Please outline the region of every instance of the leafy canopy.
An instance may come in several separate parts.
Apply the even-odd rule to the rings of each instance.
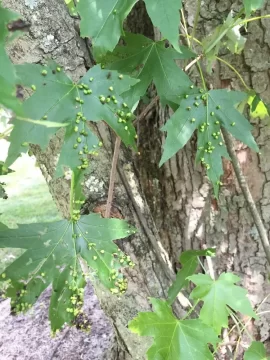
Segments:
[[[196,284],[196,288],[192,292],[190,297],[195,300],[202,300],[204,304],[200,312],[200,318],[202,322],[208,325],[212,328],[219,334],[221,333],[221,328],[228,328],[228,317],[230,313],[228,306],[232,309],[255,318],[257,318],[246,295],[247,291],[240,287],[235,285],[235,283],[239,282],[240,278],[231,273],[222,273],[218,280],[212,280],[209,275],[199,274],[190,276],[189,280]]]
[[[229,157],[221,133],[222,126],[236,138],[240,140],[254,150],[258,151],[258,147],[251,133],[252,127],[247,119],[235,108],[237,104],[247,98],[247,94],[238,91],[216,90],[206,91],[202,89],[200,90],[191,85],[189,89],[183,90],[181,94],[177,96],[171,97],[171,101],[179,106],[173,115],[161,130],[168,132],[164,146],[164,151],[160,163],[161,166],[186,144],[191,137],[195,130],[197,130],[197,153],[196,160],[201,161],[207,170],[207,174],[214,187],[215,194],[217,197],[220,184],[220,177],[223,173],[222,157]]]
[[[129,99],[131,103],[135,104],[146,92],[152,81],[153,81],[157,89],[158,94],[162,100],[166,99],[169,94],[174,94],[179,87],[187,87],[192,84],[188,76],[177,65],[175,60],[186,59],[193,57],[195,55],[187,48],[181,45],[181,54],[172,48],[167,46],[165,41],[155,42],[141,35],[127,33],[124,39],[126,46],[117,46],[113,53],[106,55],[102,60],[108,68],[120,71],[132,77],[141,80],[137,84],[124,94],[126,99]]]
[[[198,258],[200,256],[215,256],[215,249],[207,249],[205,250],[189,250],[181,253],[179,261],[182,267],[178,272],[175,280],[171,286],[168,291],[168,300],[169,304],[173,303],[181,289],[187,285],[188,281],[188,277],[195,273],[199,263]]]
[[[266,350],[264,346],[261,342],[258,342],[254,341],[249,348],[245,353],[244,358],[244,360],[270,360],[270,357],[267,357],[266,354]]]
[[[104,70],[98,65],[89,70],[78,83],[74,83],[64,72],[62,68],[52,61],[46,66],[31,64],[18,65],[16,68],[18,76],[22,85],[32,90],[32,95],[23,103],[24,113],[29,119],[38,119],[44,123],[57,120],[61,124],[65,124],[65,137],[56,171],[56,176],[61,176],[65,167],[69,167],[72,171],[78,168],[84,169],[88,168],[87,154],[95,155],[99,141],[91,129],[90,121],[94,122],[104,120],[110,126],[126,145],[131,145],[135,150],[135,130],[130,120],[132,115],[120,94],[128,89],[138,81],[112,71]],[[32,122],[26,123],[14,119],[14,128],[10,137],[11,144],[6,162],[8,166],[14,162],[21,152],[25,152],[29,143],[38,144],[43,149],[47,146],[51,137],[55,134],[57,129],[40,126]]]
[[[49,312],[52,330],[55,331],[61,328],[64,323],[70,323],[81,312],[83,292],[85,284],[85,275],[81,265],[82,258],[96,275],[103,285],[110,289],[113,294],[122,293],[126,288],[126,282],[118,270],[123,266],[133,265],[129,257],[122,253],[112,241],[116,239],[124,238],[135,232],[125,221],[114,219],[104,219],[96,214],[81,216],[79,221],[75,223],[67,220],[63,220],[52,223],[45,223],[25,225],[18,225],[18,229],[10,229],[0,224],[0,248],[19,248],[27,250],[0,274],[0,280],[10,282],[6,295],[11,298],[11,305],[15,312],[26,311],[33,305],[39,296],[51,283],[53,287]]]
[[[213,356],[208,347],[208,344],[212,344],[215,347],[219,340],[214,331],[198,319],[196,320],[179,320],[173,315],[171,307],[164,301],[156,299],[150,299],[153,306],[153,312],[142,312],[134,319],[129,324],[129,328],[132,332],[142,336],[150,336],[154,338],[153,344],[147,352],[148,360],[159,360],[163,359],[170,360],[183,359],[204,360],[214,360]]]

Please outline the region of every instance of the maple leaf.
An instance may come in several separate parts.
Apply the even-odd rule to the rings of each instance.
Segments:
[[[244,356],[244,360],[270,360],[270,357],[267,357],[266,352],[266,350],[263,344],[264,343],[253,341],[251,345],[247,351],[246,351]]]
[[[88,167],[87,155],[96,155],[99,141],[91,129],[91,122],[103,120],[111,127],[127,146],[129,145],[136,149],[135,138],[135,130],[131,121],[132,115],[120,94],[128,89],[138,81],[127,76],[123,76],[114,71],[102,70],[99,65],[92,68],[75,84],[64,72],[62,68],[51,61],[48,66],[29,64],[20,65],[16,67],[18,76],[24,86],[32,89],[33,94],[23,104],[24,112],[29,119],[39,119],[44,123],[51,121],[66,125],[65,130],[65,137],[56,171],[56,176],[61,176],[65,167],[82,170]],[[10,137],[11,144],[6,162],[8,166],[14,162],[21,152],[26,152],[29,143],[38,144],[43,149],[48,145],[49,141],[55,133],[57,129],[49,127],[43,127],[31,122],[27,123],[17,120],[13,120],[14,128]]]
[[[256,319],[258,317],[253,310],[249,301],[246,295],[247,291],[240,287],[235,285],[235,283],[239,282],[240,278],[231,273],[222,273],[217,280],[213,280],[209,275],[201,274],[193,275],[188,278],[191,281],[196,284],[196,288],[191,293],[190,297],[195,300],[202,300],[204,303],[200,313],[200,319],[206,324],[212,327],[219,335],[221,332],[221,328],[228,328],[228,317],[230,313],[229,307],[234,310],[250,316]]]
[[[188,282],[187,278],[193,274],[194,274],[199,263],[198,256],[215,256],[215,249],[207,249],[205,250],[190,250],[183,252],[180,256],[179,261],[182,267],[178,272],[175,280],[171,286],[168,291],[168,303],[171,304],[173,303],[181,289],[186,286]]]
[[[124,39],[126,46],[117,46],[112,54],[107,54],[102,60],[106,66],[111,69],[117,70],[129,75],[134,78],[141,80],[129,90],[122,95],[129,100],[131,104],[135,104],[145,93],[152,80],[157,88],[158,94],[163,102],[169,94],[174,94],[179,87],[187,87],[192,84],[189,78],[183,70],[178,67],[175,60],[192,58],[194,55],[187,47],[181,46],[181,54],[172,48],[167,46],[165,41],[155,42],[147,38],[142,35],[127,33]]]
[[[98,59],[108,51],[112,51],[118,42],[119,38],[123,33],[123,22],[133,7],[137,0],[110,0],[112,1],[104,0],[80,0],[77,4],[76,8],[81,18],[80,26],[81,36],[84,37],[88,37],[92,38],[94,50],[94,56]]]
[[[148,360],[159,360],[163,359],[170,360],[182,359],[205,360],[214,360],[213,356],[208,348],[208,344],[212,344],[214,346],[218,343],[219,339],[211,328],[204,324],[199,319],[193,320],[179,320],[173,315],[171,307],[165,302],[161,300],[152,298],[151,302],[153,306],[153,312],[142,312],[138,314],[138,316],[129,323],[129,327],[130,331],[141,336],[150,336],[154,338],[153,344],[147,352]]]
[[[164,151],[160,162],[160,166],[179,151],[188,141],[196,129],[198,136],[198,147],[196,159],[197,162],[201,161],[206,168],[207,174],[213,185],[215,194],[217,197],[220,184],[220,178],[223,173],[222,157],[229,158],[221,133],[221,126],[228,130],[233,136],[258,152],[258,147],[251,133],[252,127],[248,120],[234,107],[246,98],[248,94],[237,91],[217,90],[204,91],[203,89],[199,90],[192,85],[189,90],[184,89],[180,95],[171,97],[172,102],[179,104],[178,108],[162,129],[167,132],[167,136],[164,147]]]
[[[0,223],[0,248],[19,248],[27,250],[5,269],[0,276],[0,280],[9,282],[9,286],[6,295],[11,298],[11,306],[15,312],[26,311],[32,306],[43,291],[52,283],[52,292],[50,308],[50,318],[52,330],[56,331],[65,323],[71,323],[74,318],[81,311],[83,291],[85,284],[85,275],[82,269],[80,258],[84,260],[101,282],[105,286],[114,294],[123,292],[126,288],[126,282],[119,271],[122,266],[133,265],[129,257],[122,253],[113,240],[124,238],[135,232],[125,221],[114,219],[104,219],[95,213],[90,215],[82,216],[78,222],[73,222],[66,220],[61,220],[56,222],[24,225],[18,225],[18,229],[9,229]]]

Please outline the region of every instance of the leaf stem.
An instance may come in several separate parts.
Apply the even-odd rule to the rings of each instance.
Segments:
[[[237,70],[237,69],[230,64],[230,63],[223,59],[217,56],[216,55],[216,59],[221,62],[225,64],[227,66],[233,71],[234,71],[239,78],[246,90],[249,91],[251,90],[247,85],[244,80],[242,76]]]
[[[186,34],[182,36],[186,36],[187,38],[188,47],[191,47],[191,44],[189,39],[190,37],[188,33],[187,26],[184,13],[183,9],[181,9],[181,13],[183,22],[183,26],[185,33]]]
[[[266,15],[260,16],[247,19],[244,19],[241,23],[245,24],[246,23],[253,21],[259,20],[262,19],[266,19],[270,18],[270,14],[268,14]]]
[[[114,190],[115,180],[117,168],[117,164],[120,152],[121,138],[117,136],[116,139],[114,148],[114,152],[111,170],[110,177],[109,189],[108,194],[107,202],[105,212],[105,218],[109,218],[111,213],[111,209],[113,198],[113,194]]]
[[[248,205],[255,224],[261,240],[267,260],[270,266],[270,245],[267,232],[264,226],[263,222],[257,209],[253,198],[246,180],[242,172],[234,147],[232,136],[223,128],[222,131],[226,146],[227,146],[228,152],[231,158],[232,164],[238,181],[242,191],[245,199]]]
[[[0,133],[0,139],[4,139],[5,138],[9,135],[13,128],[13,125],[11,126],[4,131],[5,132]]]
[[[189,315],[193,312],[200,301],[201,300],[197,300],[195,304],[193,304],[193,305],[189,310],[187,313],[181,320],[185,320],[188,316],[189,318]]]
[[[75,178],[73,170],[71,176],[70,194],[70,202],[69,206],[70,210],[70,217],[72,220],[73,212],[73,206],[74,198],[74,194]]]

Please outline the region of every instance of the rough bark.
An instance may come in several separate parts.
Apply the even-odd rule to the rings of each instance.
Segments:
[[[149,342],[129,333],[126,324],[140,311],[149,309],[147,296],[164,297],[177,265],[177,258],[182,250],[201,248],[204,244],[217,247],[217,258],[215,262],[215,272],[232,271],[239,274],[253,304],[258,305],[269,293],[270,288],[267,282],[267,264],[256,230],[229,163],[224,163],[225,172],[222,191],[218,200],[213,199],[212,191],[202,169],[195,165],[195,138],[181,151],[160,169],[158,165],[164,136],[159,130],[168,117],[168,110],[158,108],[139,125],[139,146],[142,156],[138,157],[126,149],[121,152],[115,197],[115,204],[127,220],[139,229],[138,234],[126,240],[119,242],[119,246],[132,257],[137,267],[126,272],[129,282],[128,292],[120,298],[114,297],[97,283],[94,286],[103,310],[113,324],[118,341],[106,355],[105,359],[143,359]],[[17,41],[9,51],[14,62],[42,62],[48,57],[52,57],[67,69],[74,79],[78,79],[91,64],[84,41],[78,37],[76,20],[70,18],[62,1],[48,0],[44,1],[4,0],[3,4],[16,10],[32,23],[30,33]],[[247,44],[243,55],[235,56],[224,53],[224,57],[237,67],[247,81],[266,101],[270,102],[269,61],[269,40],[270,22],[264,21],[250,24]],[[238,156],[266,226],[269,231],[270,209],[270,166],[269,162],[270,142],[270,128],[258,120],[254,129],[254,134],[261,149],[259,156],[237,143]],[[86,211],[90,211],[105,199],[107,193],[114,136],[101,124],[97,129],[105,146],[98,158],[98,162],[93,162],[90,176],[86,180],[85,189],[89,200]],[[35,146],[35,152],[56,203],[63,213],[67,214],[69,179],[53,180],[53,170],[61,139],[60,133],[50,144],[45,155]],[[224,19],[232,5],[230,1],[217,1],[205,0],[201,9],[200,34],[207,33]],[[149,26],[143,7],[140,2],[129,18],[128,26],[151,37],[157,38],[160,34]],[[217,63],[210,83],[221,88],[229,82],[232,87],[240,88],[234,73]],[[270,351],[269,334],[270,315],[266,314],[253,324],[251,329],[259,340],[265,341]],[[193,26],[196,1],[188,0],[184,2],[188,25]],[[269,298],[261,308],[261,312],[269,307]],[[270,13],[270,5],[263,12]]]

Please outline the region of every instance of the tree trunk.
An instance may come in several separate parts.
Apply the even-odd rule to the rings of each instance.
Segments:
[[[201,248],[204,244],[217,247],[217,257],[214,263],[216,276],[223,271],[232,271],[240,276],[254,306],[258,306],[269,293],[270,287],[267,281],[267,263],[258,234],[236,180],[230,163],[224,162],[225,173],[221,193],[217,202],[213,197],[213,193],[202,169],[195,165],[195,138],[182,150],[162,167],[158,167],[165,135],[158,130],[169,116],[168,111],[157,106],[138,126],[138,144],[142,156],[132,154],[130,150],[122,149],[119,163],[114,205],[115,209],[120,209],[124,217],[138,228],[138,234],[119,242],[121,249],[130,255],[136,266],[133,270],[125,270],[129,283],[128,292],[121,297],[113,296],[97,283],[93,284],[103,310],[113,324],[117,341],[107,353],[104,359],[144,359],[149,341],[128,333],[127,324],[139,311],[149,310],[148,297],[165,297],[176,270],[179,254],[184,250]],[[51,0],[4,0],[3,5],[15,10],[32,23],[30,33],[16,41],[9,51],[14,63],[33,62],[44,62],[48,57],[54,59],[68,71],[75,81],[92,65],[86,44],[78,35],[78,22],[69,16],[63,1]],[[244,76],[246,82],[251,86],[269,103],[270,96],[269,67],[270,61],[269,40],[270,22],[254,22],[249,25],[248,40],[243,54],[238,56],[223,54]],[[270,145],[270,127],[256,120],[254,134],[261,149],[261,155],[255,154],[241,144],[236,145],[239,160],[268,231],[270,219],[270,165],[269,161]],[[85,180],[85,190],[88,198],[86,212],[96,209],[106,198],[108,187],[114,136],[102,123],[96,127],[105,146],[96,161],[92,163],[90,176]],[[67,215],[69,179],[53,179],[53,172],[62,136],[61,132],[52,140],[45,154],[36,146],[32,147],[54,198],[63,215]],[[232,6],[231,2],[226,0],[217,1],[205,0],[202,6],[198,34],[206,34],[224,19]],[[160,34],[151,26],[143,5],[140,1],[129,17],[126,25],[131,29],[157,39]],[[215,71],[210,80],[214,87],[223,87],[229,84],[236,89],[240,86],[234,72],[215,63]],[[270,314],[265,314],[249,328],[259,340],[264,341],[270,350],[269,334]],[[186,0],[184,4],[188,26],[193,27],[196,1]],[[179,316],[184,313],[184,299],[180,298],[174,309]],[[260,310],[265,310],[270,304],[267,298]],[[262,12],[270,13],[270,6]]]

